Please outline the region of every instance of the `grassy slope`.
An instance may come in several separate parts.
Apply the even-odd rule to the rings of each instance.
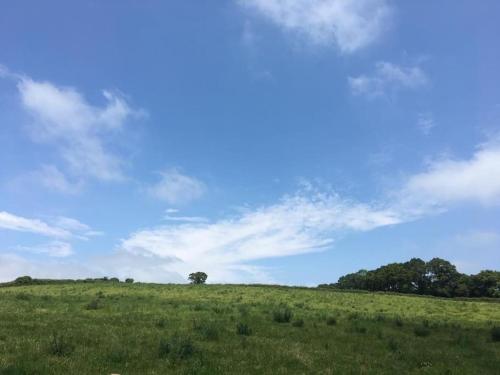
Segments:
[[[0,288],[0,374],[125,374],[206,373],[330,374],[415,373],[438,374],[495,374],[500,367],[500,342],[492,342],[489,331],[493,325],[500,325],[500,303],[459,301],[394,295],[356,293],[259,286],[195,286],[98,283]],[[182,339],[191,341],[197,351],[184,360],[171,353],[159,359],[159,343],[162,338],[168,339],[176,333]],[[293,320],[303,319],[304,327],[273,321],[273,312],[280,303],[288,304],[293,313]],[[61,355],[54,355],[50,345],[54,332],[61,340]],[[236,334],[236,324],[245,322],[252,330],[250,337]],[[85,307],[100,291],[103,295],[95,311]],[[416,336],[414,329],[427,324],[428,337]],[[328,317],[336,317],[336,325],[326,325]]]

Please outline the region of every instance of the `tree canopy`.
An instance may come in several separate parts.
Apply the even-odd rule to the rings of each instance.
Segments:
[[[425,294],[446,297],[500,297],[500,272],[496,271],[486,270],[474,275],[467,275],[458,272],[455,266],[448,261],[440,258],[434,258],[427,262],[418,258],[414,258],[404,263],[392,263],[370,271],[363,270],[340,277],[337,283],[319,286],[328,286],[343,289],[354,289],[374,291],[389,291],[403,293]]]
[[[188,278],[191,282],[193,284],[203,284],[206,282],[207,278],[208,277],[206,273],[202,272],[197,272],[189,274]]]

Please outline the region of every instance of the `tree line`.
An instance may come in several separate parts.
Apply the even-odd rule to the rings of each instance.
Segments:
[[[342,289],[350,289],[407,293],[445,297],[481,297],[500,298],[500,271],[485,270],[473,275],[469,275],[458,272],[455,266],[447,260],[436,258],[426,262],[418,258],[414,258],[409,261],[402,263],[393,263],[382,266],[374,270],[363,270],[340,277],[337,283],[320,285],[319,287],[332,287]]]

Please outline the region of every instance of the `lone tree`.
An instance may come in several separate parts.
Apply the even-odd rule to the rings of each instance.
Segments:
[[[194,272],[196,273],[191,273],[188,278],[191,282],[193,284],[203,284],[206,282],[207,278],[208,277],[206,273],[202,272]]]

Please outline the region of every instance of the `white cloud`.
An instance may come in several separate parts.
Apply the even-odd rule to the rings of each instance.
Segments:
[[[123,162],[106,144],[104,136],[112,131],[121,130],[127,119],[139,113],[131,109],[123,97],[105,90],[103,95],[107,102],[105,106],[99,107],[89,104],[81,94],[73,88],[59,87],[49,82],[39,82],[27,77],[23,77],[18,80],[17,86],[23,107],[30,112],[34,120],[31,129],[32,135],[39,141],[56,145],[60,154],[73,174],[82,177],[90,177],[107,181],[120,180],[124,179],[123,170]],[[52,167],[45,167],[45,183],[56,189],[66,190],[70,188],[62,173]]]
[[[0,229],[10,230],[30,233],[42,235],[47,237],[58,238],[73,238],[86,239],[92,236],[101,235],[102,233],[94,230],[87,225],[75,219],[66,217],[57,217],[47,221],[43,221],[39,219],[31,219],[9,213],[2,210],[0,213]]]
[[[385,0],[239,0],[239,4],[246,8],[254,11],[272,22],[286,32],[290,32],[305,39],[313,44],[322,46],[337,45],[342,52],[350,53],[369,45],[378,39],[388,24],[392,11]]]
[[[265,274],[261,268],[253,266],[249,262],[265,258],[286,256],[316,251],[332,244],[336,235],[346,231],[363,231],[400,222],[400,218],[392,211],[361,204],[344,201],[334,194],[312,193],[303,193],[287,197],[277,204],[245,212],[239,216],[210,223],[200,223],[178,224],[140,230],[121,242],[120,251],[132,254],[154,256],[165,260],[170,271],[183,276],[194,270],[209,270],[212,281],[230,281],[235,282],[244,280],[259,281]]]
[[[67,257],[74,254],[73,248],[70,243],[61,241],[53,241],[46,244],[39,245],[35,246],[19,246],[15,249],[39,254],[43,254],[47,255],[51,257],[59,257],[57,258]]]
[[[431,162],[426,171],[409,177],[407,182],[401,193],[405,198],[401,200],[421,207],[444,206],[452,203],[472,201],[481,203],[485,205],[500,203],[500,147],[498,143],[493,142],[481,145],[470,159],[458,160],[447,158]]]
[[[355,77],[349,77],[348,81],[351,91],[355,95],[363,95],[372,98],[383,96],[389,93],[404,89],[416,89],[427,85],[429,81],[424,71],[419,66],[403,67],[387,62],[378,62],[375,66],[375,72],[372,76],[362,75]]]
[[[197,179],[183,174],[175,168],[159,173],[161,179],[157,183],[147,188],[148,193],[156,198],[171,204],[175,205],[188,203],[199,198],[204,194],[206,189],[204,183]]]
[[[0,229],[5,229],[24,232],[28,232],[42,235],[50,237],[65,238],[71,236],[71,233],[64,229],[59,227],[50,225],[40,220],[36,219],[29,219],[11,214],[7,212],[3,211],[0,214]]]
[[[430,134],[432,130],[436,125],[434,118],[431,113],[420,113],[418,114],[417,125],[418,129],[426,136]]]

